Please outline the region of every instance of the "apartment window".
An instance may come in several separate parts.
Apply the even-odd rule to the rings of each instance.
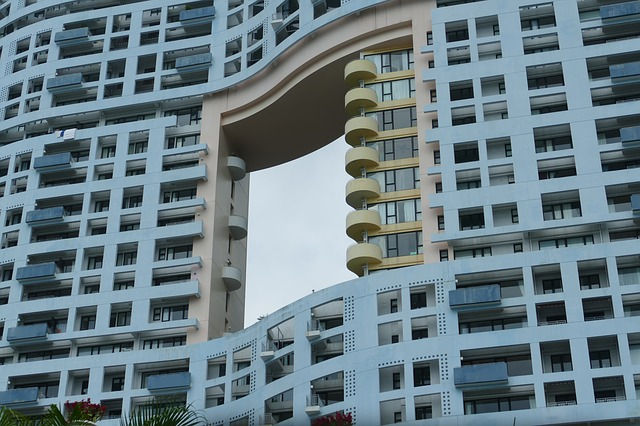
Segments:
[[[98,269],[102,268],[103,264],[103,256],[101,255],[97,255],[95,256],[89,256],[88,258],[87,269],[91,270],[92,269]]]
[[[432,31],[428,31],[426,34],[426,39],[427,45],[433,45],[433,35]]]
[[[542,281],[543,293],[546,294],[558,293],[563,291],[562,280],[559,278],[555,278],[553,279],[543,279]]]
[[[377,99],[383,102],[387,101],[407,99],[415,97],[415,80],[413,78],[409,79],[396,80],[370,84],[365,86],[375,91],[377,95]]]
[[[416,255],[422,253],[422,231],[410,232],[398,234],[393,234],[380,236],[370,237],[369,242],[373,244],[378,244],[381,248],[383,253],[383,257],[394,257]]]
[[[421,292],[419,293],[411,293],[410,298],[410,305],[411,309],[418,309],[422,308],[427,307],[427,299],[426,294],[425,292]]]
[[[187,258],[192,256],[192,245],[186,245],[182,246],[170,247],[162,248],[158,249],[158,261],[166,260],[181,259]]]
[[[419,146],[416,135],[411,137],[407,137],[373,142],[368,142],[367,145],[377,150],[379,154],[379,161],[388,161],[406,158],[417,158]]]
[[[98,293],[100,289],[99,283],[95,285],[88,285],[84,286],[84,289],[83,293],[86,294],[91,294]]]
[[[574,202],[569,202],[543,205],[543,218],[546,222],[546,220],[557,220],[567,218],[581,217],[581,206],[579,200]]]
[[[80,330],[88,330],[95,329],[96,319],[96,315],[83,315],[85,316],[81,316],[80,325]]]
[[[182,346],[186,345],[186,336],[177,336],[160,339],[153,339],[145,340],[143,345],[143,349],[154,349],[170,347]],[[219,376],[220,377],[224,376],[224,369],[225,365],[221,363],[220,367],[221,373]]]
[[[439,253],[439,258],[440,262],[444,262],[449,260],[448,250],[444,249],[446,250],[440,250]]]
[[[399,343],[399,335],[395,334],[391,335],[391,342],[392,344],[396,343]]]
[[[108,211],[109,209],[109,200],[96,200],[94,204],[94,211],[97,212],[101,212]]]
[[[515,253],[519,253],[523,252],[523,247],[522,243],[514,243],[513,246],[513,252]]]
[[[442,193],[443,189],[442,187],[442,183],[440,182],[436,182],[435,185],[435,193]]]
[[[394,412],[394,423],[401,423],[402,421],[402,413],[400,412]]]
[[[123,201],[122,206],[123,209],[132,208],[138,207],[142,205],[142,202],[143,196],[141,193],[140,195],[136,195],[128,196],[123,197]]]
[[[513,224],[515,224],[519,223],[519,217],[517,208],[513,209],[510,209],[511,216],[511,220]]]
[[[370,61],[375,64],[378,73],[385,73],[409,70],[413,69],[414,65],[414,57],[412,48],[411,49],[403,50],[370,55],[366,55],[362,58]]]
[[[397,389],[401,389],[401,385],[400,374],[399,372],[394,372],[392,375],[392,389],[396,390]]]
[[[432,89],[430,91],[430,102],[432,103],[436,103],[437,101],[437,94],[436,90]]]
[[[469,257],[484,257],[492,255],[491,247],[482,247],[478,248],[463,250],[454,250],[454,259]]]
[[[550,357],[551,364],[551,368],[552,372],[557,372],[572,371],[572,362],[570,354],[558,354],[552,355]]]
[[[510,396],[508,397],[492,398],[475,400],[469,401],[465,401],[465,414],[477,414],[493,412],[508,411],[526,409],[530,409],[530,396]]]
[[[155,322],[160,321],[164,322],[169,321],[179,320],[188,318],[188,305],[179,305],[181,306],[163,307],[158,307],[153,309],[152,320]]]
[[[607,368],[612,366],[610,350],[598,350],[596,351],[590,351],[589,353],[591,368]]]
[[[580,286],[582,290],[588,289],[601,288],[600,278],[598,274],[591,274],[589,275],[583,275],[579,276]]]
[[[431,384],[430,379],[430,366],[420,366],[418,367],[414,366],[413,373],[414,387],[426,386]]]
[[[167,137],[167,149],[171,149],[195,145],[200,143],[200,134],[193,134],[191,135],[187,135],[171,137]]]
[[[569,149],[573,148],[571,136],[567,135],[568,136],[561,136],[552,138],[540,139],[536,139],[535,142],[536,153],[540,153],[545,152]]]
[[[115,157],[116,153],[116,147],[117,146],[114,145],[110,146],[106,146],[102,147],[101,152],[100,158],[106,158]]]
[[[578,245],[587,245],[594,244],[594,240],[592,235],[581,236],[568,238],[562,238],[546,240],[542,240],[538,242],[539,248],[541,250],[551,248],[557,248],[568,247]]]
[[[419,167],[408,168],[389,170],[381,172],[376,172],[368,174],[367,177],[377,180],[384,192],[391,192],[419,188],[420,180],[419,171]]]
[[[420,199],[410,199],[404,200],[371,205],[368,209],[378,211],[381,218],[382,224],[392,224],[418,221],[422,220],[421,204]]]
[[[84,346],[78,347],[77,352],[77,356],[91,355],[95,355],[108,353],[112,353],[127,352],[133,350],[133,341],[125,342],[102,345],[88,346]]]
[[[115,327],[126,326],[130,325],[131,319],[131,310],[115,312],[111,312],[109,327]]]
[[[369,113],[365,114],[369,117],[372,117],[376,119],[378,124],[378,130],[383,131],[408,128],[415,127],[417,124],[416,107],[409,107],[405,108],[400,108],[391,110],[387,110]]]
[[[118,377],[113,377],[111,381],[111,392],[115,392],[124,390],[125,377],[123,376],[116,376]]]
[[[445,230],[445,226],[444,217],[443,215],[438,215],[437,218],[437,228],[440,232],[441,231]]]
[[[124,281],[115,281],[114,284],[114,291],[126,290],[132,288],[134,288],[134,280],[128,280]]]
[[[398,312],[398,300],[397,298],[393,298],[391,299],[390,300],[390,313],[394,313]]]
[[[129,144],[128,149],[128,155],[135,154],[143,153],[147,152],[148,145],[148,141],[142,141],[140,142],[133,142]]]
[[[177,126],[194,125],[199,124],[201,120],[202,116],[202,109],[201,105],[196,107],[188,108],[176,110],[169,111],[165,111],[164,116],[177,116]]]
[[[432,407],[430,406],[416,406],[415,409],[415,416],[416,420],[422,420],[431,419],[432,417]]]
[[[412,332],[412,340],[416,340],[428,338],[428,328],[421,328],[419,329],[413,329]]]
[[[484,220],[484,215],[481,211],[480,213],[472,213],[460,214],[459,219],[460,230],[465,230],[482,229],[485,227]]]
[[[434,150],[433,153],[434,160],[434,164],[437,165],[441,164],[441,161],[440,150]]]
[[[136,264],[137,258],[137,250],[135,251],[130,251],[126,252],[118,253],[116,262],[116,266],[119,266],[132,265]]]
[[[196,197],[197,189],[195,188],[189,188],[187,189],[177,190],[171,191],[167,191],[163,192],[163,203],[175,202],[194,199]]]
[[[504,147],[505,153],[505,157],[512,157],[512,150],[511,143],[509,142],[507,143],[505,143]]]

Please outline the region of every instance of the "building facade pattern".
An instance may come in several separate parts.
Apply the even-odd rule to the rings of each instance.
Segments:
[[[1,267],[0,304],[0,403],[36,415],[52,403],[90,398],[106,405],[108,419],[157,400],[191,404],[215,424],[300,424],[337,411],[350,412],[360,425],[429,421],[434,424],[560,424],[574,422],[611,424],[638,419],[640,384],[640,264],[637,219],[640,206],[636,176],[640,119],[638,108],[640,2],[584,0],[436,1],[422,5],[430,23],[416,19],[407,36],[365,49],[345,70],[345,139],[351,146],[344,167],[354,179],[347,184],[346,200],[354,209],[347,219],[346,232],[356,243],[347,251],[347,268],[363,277],[311,294],[242,331],[248,177],[243,159],[202,131],[204,96],[242,83],[277,62],[284,52],[335,21],[345,23],[379,4],[375,1],[193,2],[7,1],[0,4],[0,115]]]

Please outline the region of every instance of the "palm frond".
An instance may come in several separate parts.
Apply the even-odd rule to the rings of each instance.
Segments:
[[[121,419],[121,426],[199,426],[206,425],[207,422],[205,418],[189,407],[161,404],[145,405],[133,411],[128,418]]]
[[[29,426],[33,424],[31,420],[19,413],[6,407],[0,407],[0,426]]]

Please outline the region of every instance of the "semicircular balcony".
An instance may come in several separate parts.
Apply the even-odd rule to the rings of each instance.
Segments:
[[[381,191],[378,181],[370,178],[356,178],[358,179],[353,179],[346,183],[345,197],[347,204],[355,208],[361,208],[363,200],[379,197]]]
[[[377,120],[371,117],[361,116],[357,116],[349,119],[345,124],[345,138],[346,142],[353,146],[361,145],[361,138],[367,138],[376,137],[378,134],[378,125]]]
[[[247,235],[248,224],[247,220],[244,216],[236,215],[229,215],[228,222],[229,232],[231,236],[234,240],[240,240],[246,237]]]
[[[358,114],[361,108],[368,108],[377,106],[378,102],[377,95],[373,89],[364,87],[358,87],[350,90],[345,94],[345,110],[348,115],[352,116]]]
[[[227,166],[233,180],[236,181],[240,180],[244,178],[246,174],[246,167],[245,162],[242,158],[235,156],[229,156],[227,159]]]
[[[368,265],[376,265],[382,263],[382,250],[378,245],[369,243],[360,243],[348,247],[346,256],[347,260],[347,268],[361,277],[363,274],[363,266]]]
[[[345,155],[345,171],[352,176],[355,177],[361,176],[362,168],[367,169],[379,166],[379,155],[378,151],[370,147],[360,146],[349,149]]]
[[[344,77],[347,84],[351,86],[357,85],[359,81],[364,80],[368,80],[376,78],[377,74],[376,67],[374,63],[368,60],[359,59],[350,62],[345,66]]]
[[[346,232],[348,236],[356,241],[361,241],[363,232],[369,232],[381,230],[381,220],[379,212],[375,210],[369,210],[361,209],[363,210],[350,211],[346,218]]]
[[[222,269],[222,279],[228,291],[235,291],[241,288],[242,284],[242,272],[237,268],[233,266],[224,266]]]

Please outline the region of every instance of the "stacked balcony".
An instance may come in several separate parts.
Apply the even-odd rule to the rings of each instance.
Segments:
[[[7,341],[12,344],[23,344],[46,340],[48,332],[48,327],[46,323],[36,323],[38,324],[22,325],[14,327],[8,329],[7,337]]]
[[[149,376],[147,379],[147,389],[153,393],[159,393],[176,392],[174,391],[189,389],[191,385],[191,377],[189,372],[177,372],[175,373],[161,374]]]
[[[74,90],[82,88],[83,78],[83,74],[79,72],[77,73],[67,74],[56,77],[50,78],[47,81],[46,87],[50,92],[57,93],[65,92]]]
[[[185,72],[190,72],[204,70],[208,69],[212,63],[212,57],[211,53],[203,53],[199,54],[180,57],[176,58],[175,62],[175,66],[176,70],[180,73]]]
[[[212,21],[215,16],[215,9],[213,6],[205,7],[181,11],[179,15],[179,21],[184,25],[200,24],[200,23]]]
[[[497,362],[495,363],[488,363],[464,366],[458,368],[454,368],[454,382],[456,387],[482,386],[500,384],[506,384],[508,380],[507,362]]]
[[[84,27],[82,28],[78,28],[66,30],[59,32],[55,34],[54,39],[55,43],[60,46],[69,46],[76,45],[88,42],[90,34],[89,28]]]
[[[26,222],[31,225],[35,225],[46,224],[53,222],[62,220],[64,216],[65,212],[64,207],[60,206],[48,208],[35,210],[27,212],[26,218]]]
[[[46,170],[61,168],[70,166],[72,161],[71,153],[69,152],[60,153],[51,155],[45,155],[34,159],[34,169],[39,170],[47,169]]]
[[[501,300],[500,284],[492,284],[490,285],[477,286],[453,290],[449,292],[449,306],[454,309],[461,308],[467,308],[499,304]]]
[[[38,387],[26,387],[28,388],[9,389],[9,390],[0,392],[0,406],[18,406],[31,405],[37,403],[39,391],[38,392]]]

